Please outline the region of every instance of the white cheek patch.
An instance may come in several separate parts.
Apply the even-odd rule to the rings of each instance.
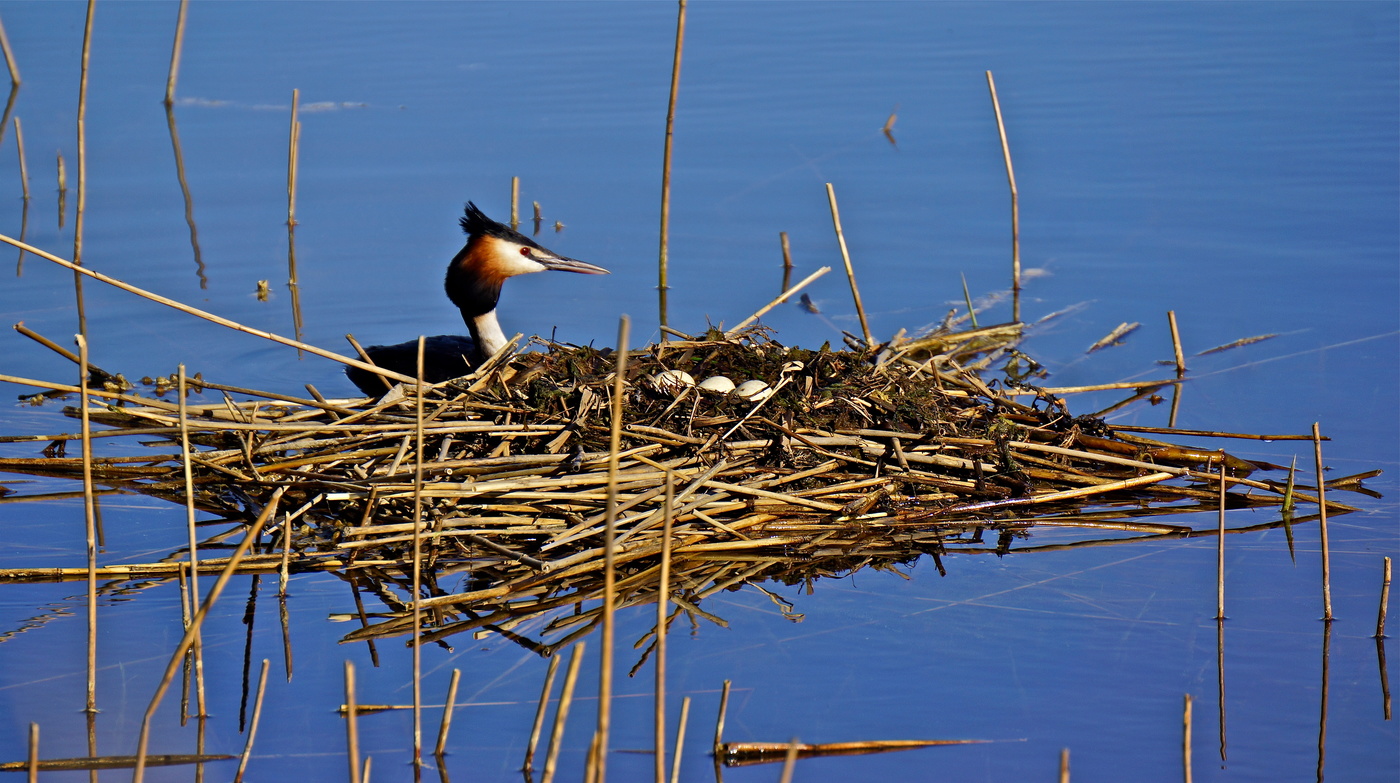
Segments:
[[[504,241],[492,242],[492,248],[495,250],[492,267],[506,277],[543,271],[547,268],[522,252],[523,246]]]

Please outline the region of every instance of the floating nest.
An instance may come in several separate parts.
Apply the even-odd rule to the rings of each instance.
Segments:
[[[222,402],[195,405],[111,391],[94,392],[111,402],[88,409],[92,420],[178,451],[94,459],[96,482],[185,503],[185,465],[189,465],[196,507],[228,522],[245,522],[281,497],[264,548],[242,561],[242,572],[330,571],[379,596],[390,611],[366,616],[345,641],[411,634],[411,568],[416,537],[423,565],[425,641],[486,628],[548,655],[599,623],[603,582],[605,533],[614,515],[617,606],[655,602],[663,543],[672,551],[672,613],[724,623],[698,605],[713,592],[772,581],[793,586],[870,567],[897,571],[927,554],[941,573],[949,551],[1006,552],[1213,533],[1168,517],[1217,509],[1223,480],[1228,506],[1285,506],[1285,496],[1316,501],[1299,487],[1250,478],[1262,465],[1118,432],[1099,418],[1071,415],[1063,399],[1006,371],[1035,369],[1015,348],[1021,327],[1012,325],[888,344],[873,350],[807,350],[780,345],[763,329],[671,341],[628,353],[622,397],[619,449],[610,450],[617,352],[534,340],[537,350],[499,354],[471,375],[424,388],[420,404],[414,385],[393,386],[378,400],[307,400],[198,381],[200,390],[224,392]],[[44,458],[0,460],[1,470],[81,477],[81,460],[62,453],[67,436],[55,436]],[[155,564],[108,567],[102,575],[129,579],[173,576],[187,552]],[[82,568],[3,572],[10,579],[53,579],[86,574]],[[201,546],[201,569],[217,570],[216,540]],[[1007,378],[989,383],[984,368],[995,361]],[[1298,521],[1285,512],[1257,529]],[[769,593],[794,618],[792,605]]]

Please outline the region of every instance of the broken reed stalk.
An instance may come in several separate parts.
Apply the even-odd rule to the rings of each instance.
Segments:
[[[797,284],[786,290],[776,298],[734,327],[725,332],[726,337],[736,335],[745,328],[752,324],[772,309],[788,300],[791,296],[800,291],[812,282],[831,271],[830,266],[823,266],[805,278]]]
[[[181,0],[177,17],[177,25],[172,50],[171,60],[168,75],[164,103],[168,107],[173,105],[180,64],[184,33],[187,15],[188,0]]]
[[[75,265],[81,265],[86,188],[86,143],[85,122],[87,98],[88,72],[91,36],[96,0],[88,0],[81,57],[79,96],[76,123],[77,167],[77,190],[72,258]],[[82,278],[75,272],[74,282],[79,331],[83,336],[87,334]]]
[[[21,83],[20,73],[2,22],[0,24],[0,51],[2,51],[11,80],[12,87],[18,87]]]
[[[245,744],[234,779],[234,783],[241,783],[249,760],[258,729],[270,662],[268,658],[262,660],[252,715]]]
[[[35,722],[29,723],[28,742],[27,769],[29,783],[37,783],[39,766],[39,745],[40,731],[39,724]]]
[[[784,759],[784,763],[780,777],[780,783],[791,783],[794,773],[800,745],[798,738],[794,736],[789,743],[786,754]]]
[[[1059,764],[1059,783],[1070,783],[1070,752],[1068,748],[1061,749]]]
[[[549,744],[546,755],[546,760],[540,783],[551,783],[557,766],[557,760],[573,696],[579,668],[587,642],[579,641],[572,652],[563,687],[559,706],[556,711]]]
[[[723,681],[720,703],[718,710],[712,752],[717,757],[722,757],[723,751],[723,731],[726,717],[728,700],[731,687],[731,681],[727,679]]]
[[[351,783],[360,783],[360,757],[358,745],[358,728],[357,724],[358,710],[355,682],[355,669],[352,661],[346,660],[344,664],[344,681],[346,708],[346,721],[348,768],[348,778]]]
[[[299,89],[294,87],[291,106],[289,128],[288,168],[287,179],[288,211],[287,226],[292,227],[297,225],[295,215],[300,123],[298,119],[299,97]]]
[[[1217,554],[1217,614],[1215,619],[1223,621],[1225,617],[1224,608],[1224,557],[1226,525],[1225,520],[1226,498],[1226,483],[1225,478],[1226,468],[1223,450],[1220,455],[1218,507]]]
[[[1376,630],[1374,636],[1377,640],[1386,638],[1385,627],[1392,573],[1392,562],[1390,557],[1384,557],[1383,580],[1381,591]]]
[[[519,186],[520,182],[518,176],[513,176],[511,180],[510,209],[510,224],[513,229],[518,229],[519,223],[519,215],[518,211],[519,199]]]
[[[616,527],[618,512],[618,473],[629,341],[630,319],[625,315],[620,318],[612,394],[608,462],[607,497],[603,546],[603,567],[604,571],[598,716],[596,735],[596,749],[594,759],[599,783],[606,781],[606,759],[610,728],[614,650],[616,585],[615,558]]]
[[[1012,233],[1013,321],[1020,322],[1021,264],[1020,257],[1019,228],[1019,199],[1007,134],[992,71],[987,70],[986,77],[993,106],[1006,169],[1011,199]]]
[[[18,162],[22,187],[23,199],[27,203],[30,198],[30,194],[28,180],[27,165],[20,118],[17,115],[13,120],[17,149]]]
[[[263,526],[279,505],[285,487],[278,487],[231,556],[212,587],[172,656],[161,680],[143,717],[138,742],[133,783],[139,783],[143,780],[151,721],[181,662],[193,643],[194,638],[231,577],[251,545],[260,536]]]
[[[422,618],[421,595],[422,590],[423,456],[425,446],[423,422],[424,413],[425,335],[418,338],[416,365],[414,439],[413,528],[412,569],[412,612],[413,616],[412,643],[413,748],[414,766],[416,771],[421,764],[422,737],[421,716],[421,630]]]
[[[874,344],[860,296],[842,227],[837,202],[832,183],[825,183],[834,228],[850,285],[866,348],[871,348]]]
[[[1184,783],[1192,783],[1191,735],[1192,713],[1192,697],[1189,693],[1184,695],[1183,720],[1183,740],[1182,747]]]
[[[145,290],[101,273],[96,272],[0,233],[0,241],[72,270],[77,274],[95,279],[149,300],[228,328],[301,350],[348,365],[357,367],[373,373],[399,382],[412,383],[416,379],[309,344],[253,328]]]
[[[454,669],[452,673],[437,741],[435,746],[434,755],[440,758],[445,752],[449,733],[461,674],[460,669]]]
[[[1176,373],[1178,378],[1184,377],[1186,370],[1183,351],[1180,340],[1178,325],[1175,312],[1169,309],[1168,317],[1171,336],[1173,344]]]
[[[787,232],[780,232],[780,241],[783,259],[783,279],[779,290],[784,291],[788,289],[790,281],[790,277],[793,267],[791,258],[789,238]]]
[[[664,138],[659,239],[659,322],[662,327],[668,326],[667,304],[669,252],[670,187],[674,123],[681,71],[686,11],[686,0],[678,0],[678,11],[672,73]],[[662,332],[662,341],[666,341],[666,333]]]
[[[663,525],[660,569],[658,577],[656,641],[655,698],[654,770],[656,783],[663,783],[665,776],[666,741],[665,734],[666,678],[666,647],[671,559],[671,541],[674,511],[674,472],[668,465],[665,477],[665,498],[663,508]],[[676,751],[679,760],[679,744]],[[685,702],[688,707],[688,696]]]
[[[539,703],[537,709],[533,723],[522,770],[533,770],[533,760],[542,731],[544,719],[546,714],[550,695],[558,667],[561,658],[557,655],[551,655],[549,661]]]
[[[1333,619],[1330,584],[1330,556],[1327,521],[1327,507],[1325,497],[1325,482],[1320,430],[1319,423],[1314,422],[1312,426],[1317,483],[1317,501],[1319,505],[1319,524],[1322,560],[1322,577],[1324,608],[1324,620],[1330,623]]]
[[[93,463],[88,385],[89,376],[87,339],[81,333],[75,336],[79,349],[79,362],[84,508],[87,564],[87,657],[86,712],[90,715],[96,714],[97,624],[97,612],[96,513],[93,477]]]
[[[677,729],[674,755],[672,763],[670,783],[679,783],[684,741],[691,701],[691,697],[687,696],[683,698]]]

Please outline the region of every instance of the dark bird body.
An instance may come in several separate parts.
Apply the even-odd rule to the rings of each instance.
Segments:
[[[496,310],[503,282],[509,277],[543,271],[567,271],[585,274],[609,274],[607,269],[553,253],[522,234],[485,216],[473,203],[469,202],[459,223],[468,237],[465,247],[449,262],[444,287],[449,298],[460,310],[471,336],[440,335],[427,338],[425,343],[424,381],[434,383],[465,375],[507,343],[497,319]],[[412,377],[417,375],[417,340],[388,346],[369,346],[365,351],[376,366]],[[359,368],[347,367],[346,374],[362,392],[375,397],[387,389],[379,376]]]

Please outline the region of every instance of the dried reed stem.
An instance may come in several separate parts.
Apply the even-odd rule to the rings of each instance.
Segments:
[[[666,679],[666,647],[669,604],[671,557],[671,543],[674,509],[674,472],[669,466],[666,470],[661,559],[658,580],[656,640],[655,703],[654,770],[656,783],[663,783],[665,776],[666,740],[665,733]],[[688,709],[689,700],[688,696],[684,702]],[[679,760],[679,743],[676,756]]]
[[[255,697],[254,705],[244,749],[240,757],[239,765],[233,783],[241,783],[248,764],[255,739],[257,734],[264,697],[270,662],[267,658],[262,660],[258,684]]]
[[[686,12],[686,0],[678,0],[678,12],[671,81],[664,139],[659,240],[659,322],[662,327],[668,326],[667,306],[669,250],[670,186],[674,123],[681,71]],[[662,341],[666,340],[666,333],[662,331]]]
[[[1183,720],[1183,736],[1182,747],[1184,783],[1192,783],[1191,735],[1192,713],[1192,697],[1189,693],[1184,695]]]
[[[1013,321],[1020,322],[1021,267],[1019,235],[1019,199],[1007,134],[992,72],[987,70],[986,77],[993,106],[1007,174],[1011,199],[1012,231]]]
[[[20,73],[2,22],[0,24],[0,50],[3,54],[13,87],[18,87],[21,83]]]
[[[346,660],[344,664],[344,679],[346,710],[347,752],[348,756],[348,778],[351,783],[359,783],[361,778],[360,771],[361,767],[358,743],[358,732],[357,719],[359,710],[356,697],[355,676],[355,669],[352,661]]]
[[[837,202],[832,183],[825,183],[826,190],[835,231],[851,289],[855,306],[862,330],[863,339],[867,348],[873,347],[873,340],[862,303],[844,235]]]
[[[29,725],[28,739],[27,770],[29,783],[37,783],[39,766],[39,750],[40,728],[38,723],[32,722]],[[6,53],[8,56],[8,46],[6,46]]]
[[[786,290],[778,297],[734,327],[725,332],[725,337],[732,337],[745,328],[756,321],[772,309],[786,301],[793,295],[804,288],[812,282],[831,271],[830,266],[823,266],[805,278],[797,284]]]
[[[780,783],[791,783],[794,773],[800,745],[799,741],[797,737],[793,737],[788,746],[780,778]]]
[[[425,446],[423,428],[425,384],[423,380],[425,369],[425,337],[420,335],[418,341],[416,362],[414,456],[412,574],[412,611],[413,615],[412,646],[413,742],[413,754],[415,770],[421,765],[422,733],[421,720],[421,628],[422,618],[421,595],[422,590],[423,460]]]
[[[677,729],[675,744],[675,750],[671,770],[670,783],[679,783],[684,741],[691,701],[691,697],[687,696],[683,698]]]
[[[1374,637],[1379,640],[1386,638],[1385,627],[1392,573],[1392,562],[1390,557],[1384,557],[1383,580],[1381,591],[1376,630]]]
[[[88,363],[88,344],[84,335],[78,333],[75,337],[79,348],[79,363],[84,505],[87,567],[87,673],[85,710],[90,715],[96,715],[97,623],[97,549],[96,512],[94,493],[91,430],[88,387],[89,372]],[[90,753],[96,755],[96,747],[89,747]]]
[[[291,106],[289,126],[288,169],[287,177],[288,211],[287,226],[292,227],[297,225],[295,215],[300,123],[298,119],[299,97],[299,89],[294,87]]]
[[[1059,764],[1059,775],[1058,777],[1059,783],[1070,783],[1070,752],[1068,748],[1061,749]]]
[[[90,46],[95,6],[95,0],[88,0],[81,57],[79,96],[76,123],[77,167],[77,191],[74,229],[73,264],[82,266],[82,247],[86,191],[86,139],[85,124]],[[74,280],[79,333],[86,336],[87,332],[82,277],[75,272]]]
[[[435,756],[441,757],[445,752],[447,742],[452,720],[461,673],[459,669],[454,668],[450,681],[438,737],[434,752]]]
[[[604,573],[601,640],[598,721],[596,733],[596,752],[595,759],[598,783],[606,781],[606,761],[610,729],[615,627],[614,617],[616,596],[615,549],[618,502],[617,498],[619,462],[629,340],[630,319],[625,315],[620,319],[612,395],[608,466],[607,500],[603,546],[603,565]]]
[[[151,721],[182,660],[191,647],[195,636],[252,543],[258,538],[267,519],[275,512],[285,488],[278,487],[243,539],[230,557],[226,565],[215,582],[171,658],[153,697],[143,716],[138,745],[133,783],[140,783],[143,779]]]
[[[1226,524],[1225,520],[1226,500],[1226,483],[1225,478],[1226,468],[1223,451],[1220,455],[1218,504],[1217,557],[1217,611],[1216,620],[1225,620],[1224,605],[1224,576],[1225,558],[1224,553]]]
[[[519,202],[519,176],[513,176],[511,182],[510,209],[510,224],[513,229],[517,229],[519,224],[518,206]]]
[[[540,783],[551,783],[556,769],[558,755],[562,742],[568,714],[571,705],[579,668],[587,642],[579,641],[572,652],[563,687],[559,706],[556,712],[546,756],[546,760]]]
[[[1168,314],[1169,326],[1173,344],[1176,373],[1178,378],[1184,377],[1186,370],[1183,351],[1181,344],[1176,316],[1174,311],[1169,310]]]
[[[28,202],[30,198],[30,194],[28,181],[27,164],[20,118],[17,116],[13,119],[17,148],[17,154],[20,171],[23,197],[24,201]]]
[[[199,604],[198,579],[198,542],[195,519],[194,494],[187,411],[187,381],[185,364],[178,364],[177,389],[182,470],[184,481],[187,530],[190,553],[189,568],[189,605],[193,607]],[[197,714],[202,717],[207,715],[205,695],[202,647],[202,639],[197,633],[193,647]]]
[[[542,730],[551,691],[561,657],[552,654],[549,661],[539,703],[535,715],[524,761],[522,770],[532,770],[534,756]]]
[[[322,348],[243,325],[228,319],[153,293],[111,277],[85,268],[78,264],[58,257],[8,236],[0,234],[1,241],[72,270],[77,274],[95,279],[149,300],[228,328],[301,350],[348,365],[357,367],[400,382],[413,383],[414,378],[380,368],[372,364],[338,354]],[[143,404],[151,404],[147,399]]]
[[[723,733],[731,684],[730,679],[723,682],[720,704],[717,715],[712,752],[717,757],[723,757]]]
[[[171,60],[168,75],[164,103],[168,107],[173,105],[180,64],[184,33],[187,15],[188,0],[181,0],[177,17],[177,25],[172,50]]]
[[[1330,555],[1327,520],[1327,508],[1325,496],[1325,480],[1319,424],[1315,421],[1312,426],[1317,483],[1317,501],[1319,505],[1319,524],[1322,560],[1322,578],[1324,609],[1324,620],[1330,623],[1333,619],[1330,584]]]

